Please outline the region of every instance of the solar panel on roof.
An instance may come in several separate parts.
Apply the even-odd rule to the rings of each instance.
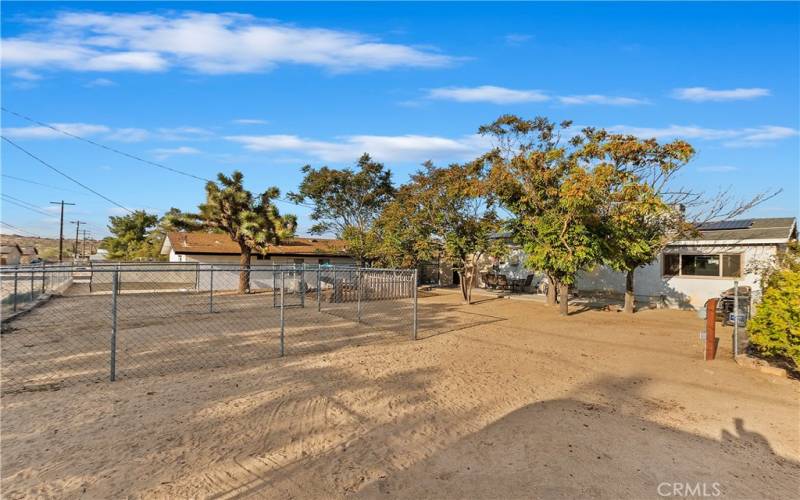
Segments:
[[[753,222],[753,219],[745,219],[743,220],[719,221],[701,224],[697,229],[704,231],[726,230],[749,229]]]

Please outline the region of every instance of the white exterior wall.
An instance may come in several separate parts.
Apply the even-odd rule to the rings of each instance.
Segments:
[[[670,246],[664,253],[697,253],[702,254],[725,253],[743,253],[742,276],[737,279],[731,278],[696,276],[662,276],[662,256],[649,265],[636,269],[634,273],[634,288],[637,298],[652,301],[669,307],[688,308],[694,309],[702,307],[708,298],[717,297],[725,290],[732,288],[735,281],[739,281],[739,285],[751,287],[754,297],[760,296],[760,275],[754,271],[760,263],[767,263],[776,253],[777,245],[737,245],[724,247],[702,246]],[[576,282],[577,290],[592,292],[607,292],[623,294],[625,290],[625,274],[600,266],[592,271],[579,273]]]
[[[492,272],[497,264],[497,273],[506,275],[508,280],[517,279],[525,279],[530,274],[535,275],[531,285],[535,285],[544,278],[544,274],[538,271],[529,269],[525,267],[526,254],[520,247],[512,246],[509,250],[508,254],[497,260],[492,257],[483,256],[479,262],[479,273]],[[478,286],[483,287],[485,286],[479,275],[478,280]]]
[[[251,258],[251,266],[291,265],[295,263],[294,259],[303,259],[303,264],[313,265],[317,265],[320,258],[329,260],[331,265],[338,265],[342,266],[351,265],[355,265],[355,260],[350,257],[322,257],[306,256],[302,257],[286,256],[273,256],[269,259],[258,259],[254,254]],[[173,248],[169,254],[169,262],[186,262],[206,264],[239,265],[239,255],[201,254],[176,254]]]

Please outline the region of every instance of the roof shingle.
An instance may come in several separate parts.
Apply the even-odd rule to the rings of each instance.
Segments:
[[[171,232],[167,236],[174,251],[179,254],[213,254],[240,255],[240,246],[226,234],[219,233],[187,232]],[[268,245],[266,255],[307,255],[348,256],[345,241],[336,239],[306,238],[293,237],[282,241],[280,245]]]

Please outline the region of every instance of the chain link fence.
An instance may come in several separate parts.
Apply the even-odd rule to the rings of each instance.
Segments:
[[[246,270],[233,265],[155,264],[111,264],[87,266],[51,266],[25,271],[20,268],[0,271],[4,296],[0,347],[2,392],[11,392],[61,386],[70,383],[146,376],[259,363],[278,356],[325,351],[351,345],[417,337],[417,272],[413,270],[318,266],[253,266]],[[247,293],[238,293],[242,282],[246,285]]]

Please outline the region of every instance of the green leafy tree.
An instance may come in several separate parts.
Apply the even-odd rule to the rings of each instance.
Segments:
[[[624,312],[633,313],[635,309],[634,276],[635,269],[653,262],[668,243],[678,236],[691,234],[695,227],[686,221],[680,206],[668,203],[663,196],[662,179],[668,179],[690,161],[695,151],[688,143],[678,140],[663,145],[654,139],[640,139],[632,135],[609,134],[605,131],[586,128],[576,142],[583,160],[595,166],[614,169],[615,179],[609,186],[609,192],[604,204],[597,206],[606,227],[602,260],[609,268],[626,273]]]
[[[619,180],[618,170],[608,165],[595,165],[588,161],[582,138],[569,133],[570,122],[555,123],[541,117],[527,120],[511,115],[504,115],[494,122],[480,128],[479,133],[494,137],[499,145],[481,159],[491,165],[490,179],[499,201],[513,216],[507,224],[515,241],[523,247],[527,257],[526,266],[544,272],[548,279],[548,304],[554,304],[557,288],[562,315],[568,313],[568,292],[579,271],[589,268],[599,262],[602,256],[605,229],[598,208],[602,206],[613,187]],[[561,137],[574,135],[567,143]]]
[[[315,234],[333,233],[347,242],[348,250],[360,263],[364,263],[372,252],[373,239],[369,236],[373,224],[380,214],[382,209],[395,196],[395,189],[391,180],[391,172],[381,163],[373,161],[369,155],[365,153],[359,158],[356,169],[332,169],[326,166],[316,169],[307,164],[302,170],[305,175],[296,193],[289,193],[289,198],[299,203],[311,202],[314,206],[310,216],[315,223],[310,230]]]
[[[239,293],[250,293],[250,261],[253,252],[265,252],[270,244],[279,244],[281,239],[293,236],[296,226],[296,217],[292,215],[281,215],[272,200],[279,196],[279,190],[273,187],[256,196],[243,187],[243,174],[237,170],[229,177],[220,172],[217,182],[207,182],[206,187],[206,200],[199,208],[199,216],[206,228],[226,233],[240,246],[240,262]]]
[[[499,256],[505,249],[501,241],[493,236],[501,227],[501,223],[493,207],[493,200],[485,180],[485,173],[481,163],[455,164],[445,168],[438,168],[428,161],[422,170],[413,175],[409,183],[401,187],[399,195],[386,209],[378,225],[382,231],[380,238],[382,245],[379,250],[385,250],[390,262],[414,264],[438,254],[445,260],[451,262],[460,279],[461,292],[465,302],[470,303],[481,257],[488,252]]]
[[[138,210],[126,215],[109,217],[109,223],[108,228],[112,235],[104,239],[101,246],[109,251],[109,258],[117,260],[150,260],[158,258],[160,247],[156,246],[149,237],[151,230],[156,227],[159,219],[157,215],[149,214],[142,210]]]
[[[766,273],[764,293],[753,317],[748,323],[747,328],[752,348],[763,356],[789,362],[795,373],[800,369],[800,247],[794,242],[784,254],[779,257],[775,266]]]
[[[368,236],[372,242],[370,259],[386,267],[403,268],[415,268],[422,262],[432,259],[440,253],[441,245],[433,240],[433,225],[420,208],[419,202],[421,198],[419,186],[415,184],[408,184],[400,187],[397,192],[396,198],[385,206]]]

